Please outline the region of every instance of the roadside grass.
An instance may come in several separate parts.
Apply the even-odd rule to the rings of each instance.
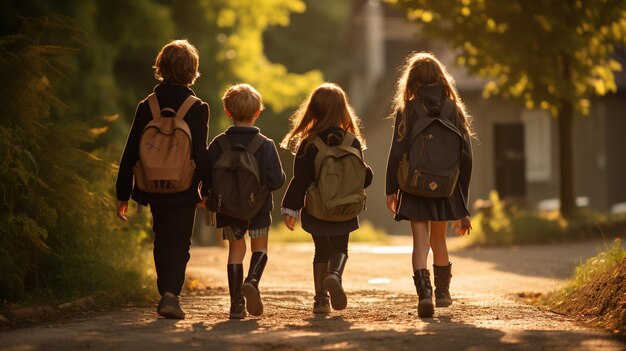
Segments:
[[[626,214],[614,215],[603,214],[587,209],[578,209],[574,218],[568,221],[562,218],[557,211],[537,211],[529,209],[522,203],[507,203],[499,199],[498,193],[493,190],[490,194],[489,205],[482,208],[471,219],[473,229],[471,239],[473,246],[501,246],[538,243],[549,243],[579,240],[593,238],[613,237],[626,231]]]
[[[304,231],[298,222],[294,231],[290,231],[282,222],[280,222],[270,228],[269,240],[270,242],[283,243],[296,243],[313,242],[310,234]],[[350,242],[385,243],[389,242],[389,236],[385,231],[372,225],[369,221],[361,221],[359,229],[350,233]]]
[[[577,267],[573,276],[562,289],[548,294],[538,302],[548,307],[555,312],[575,316],[593,324],[610,330],[616,333],[626,335],[626,253],[620,239],[616,239],[611,246],[607,246],[595,256],[582,263]]]

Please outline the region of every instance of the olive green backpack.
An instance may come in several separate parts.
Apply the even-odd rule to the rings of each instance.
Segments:
[[[321,220],[334,221],[344,221],[354,218],[365,209],[365,198],[364,185],[366,174],[366,168],[360,150],[351,146],[355,139],[355,134],[346,132],[342,144],[335,146],[329,146],[317,135],[313,140],[313,144],[317,147],[318,151],[315,161],[315,169],[316,179],[307,190],[305,207],[309,214]]]

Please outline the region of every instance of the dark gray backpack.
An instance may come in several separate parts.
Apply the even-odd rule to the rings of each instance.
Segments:
[[[222,134],[215,139],[222,151],[218,159],[212,167],[211,173],[213,186],[209,194],[208,207],[212,211],[246,221],[252,220],[259,212],[263,206],[269,193],[269,189],[261,183],[259,166],[254,154],[267,138],[260,134],[254,136],[247,148],[240,144],[231,144],[226,135]]]
[[[408,136],[409,144],[407,151],[402,157],[397,173],[400,190],[419,197],[434,198],[445,198],[451,196],[455,188],[460,170],[460,164],[463,151],[463,136],[455,125],[456,115],[455,103],[449,97],[445,99],[439,116],[428,116],[426,109],[418,99],[409,102],[417,114],[417,118]]]

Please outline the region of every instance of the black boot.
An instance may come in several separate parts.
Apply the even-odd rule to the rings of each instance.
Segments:
[[[347,259],[347,254],[340,252],[336,252],[330,255],[328,266],[328,275],[324,281],[324,287],[330,294],[330,299],[333,309],[338,310],[344,309],[347,305],[347,298],[342,285],[342,275]]]
[[[413,278],[419,300],[418,305],[418,317],[432,317],[434,313],[434,308],[432,298],[432,288],[430,280],[430,275],[428,269],[415,270],[414,274],[415,274]]]
[[[250,262],[249,271],[242,288],[243,294],[246,300],[246,308],[249,313],[254,316],[259,316],[263,314],[263,305],[258,287],[261,278],[268,259],[267,254],[261,251],[253,252]]]
[[[313,309],[313,313],[317,313],[324,314],[330,313],[330,305],[329,296],[324,286],[324,281],[327,275],[328,267],[328,263],[313,263],[313,269],[315,292]]]
[[[230,308],[230,312],[229,319],[240,319],[244,318],[246,314],[245,307],[245,301],[241,291],[243,280],[243,264],[228,264],[227,269],[229,286],[230,300],[231,304]]]
[[[452,300],[449,292],[449,288],[451,277],[451,262],[446,266],[439,266],[433,265],[434,276],[435,292],[435,301],[436,307],[448,307],[452,304]]]

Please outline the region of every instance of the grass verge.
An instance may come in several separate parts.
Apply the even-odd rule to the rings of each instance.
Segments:
[[[574,316],[592,324],[608,329],[618,334],[626,335],[626,253],[619,239],[615,239],[614,244],[577,267],[574,275],[563,289],[547,294],[540,302],[555,312]]]

